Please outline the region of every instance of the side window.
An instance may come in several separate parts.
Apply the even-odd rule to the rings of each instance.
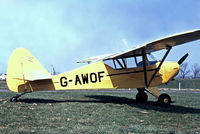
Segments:
[[[137,67],[137,65],[134,57],[130,57],[132,58],[126,58],[127,66],[127,68],[133,68]]]
[[[121,59],[114,59],[110,60],[104,61],[104,63],[113,68],[119,70],[127,68],[126,63],[126,61]]]
[[[116,59],[104,61],[104,63],[113,68],[118,70],[130,68],[134,68],[138,66],[137,65],[135,61],[135,58],[133,57],[130,58]]]
[[[158,61],[152,56],[154,55],[149,54],[147,55],[146,56],[146,66],[152,65],[156,63]],[[139,67],[143,67],[143,63],[142,56],[138,56],[137,59],[137,66]]]
[[[136,57],[137,61],[137,67],[143,67],[143,63],[142,56],[138,56]],[[147,63],[146,61],[146,65],[149,65]]]
[[[121,58],[117,59],[113,59],[104,61],[104,63],[113,68],[118,70],[130,68],[143,67],[143,60],[142,56],[137,56],[137,57]],[[148,54],[145,56],[146,66],[147,66],[155,64],[158,61],[152,56],[154,55]],[[150,62],[149,60],[150,58]]]
[[[105,64],[115,69],[115,64],[114,66],[113,60],[107,60],[103,62],[105,63]]]

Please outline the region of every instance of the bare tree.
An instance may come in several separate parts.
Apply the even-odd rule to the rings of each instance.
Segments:
[[[180,69],[178,77],[184,79],[189,75],[191,71],[188,69],[188,63],[186,62],[180,65]]]
[[[198,78],[200,77],[200,67],[196,62],[194,65],[193,64],[191,69],[192,71],[192,78],[195,78],[193,79]]]

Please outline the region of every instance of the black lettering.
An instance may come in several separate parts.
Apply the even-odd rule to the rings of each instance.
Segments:
[[[77,85],[78,81],[81,86],[81,82],[80,79],[78,75],[76,75],[75,84],[76,85]]]
[[[88,74],[83,75],[85,74],[81,74],[82,78],[83,84],[87,84],[86,83],[88,84]]]
[[[103,71],[100,72],[98,72],[98,76],[99,82],[101,82],[101,78],[105,77],[101,74],[106,73]]]
[[[60,79],[60,83],[62,87],[66,87],[68,85],[67,81],[67,77],[61,77]]]
[[[97,81],[97,75],[95,73],[91,73],[90,76],[90,80],[92,83],[96,83]]]

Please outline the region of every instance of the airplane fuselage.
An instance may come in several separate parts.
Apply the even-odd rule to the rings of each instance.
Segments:
[[[100,61],[95,63],[94,63],[78,69],[68,72],[57,75],[52,78],[55,88],[55,90],[63,90],[82,89],[107,89],[128,88],[143,88],[145,87],[144,80],[144,76],[143,67],[117,70],[107,65]],[[156,75],[151,84],[152,87],[157,86],[167,82],[173,78],[177,74],[179,70],[179,66],[177,63],[173,62],[164,62],[160,70]],[[157,68],[159,63],[159,62],[153,65],[147,66],[147,77],[149,81],[154,72],[153,69]],[[111,75],[113,74],[119,74],[121,75]],[[135,73],[130,73],[133,72]]]

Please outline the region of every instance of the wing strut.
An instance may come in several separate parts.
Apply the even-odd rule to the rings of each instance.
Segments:
[[[142,51],[142,59],[143,63],[144,75],[145,86],[148,87],[147,79],[147,75],[146,64],[146,50],[144,48]]]
[[[167,51],[165,54],[158,67],[155,71],[148,84],[147,87],[149,87],[151,83],[155,77],[155,76],[160,69],[161,66],[168,55],[172,47],[173,46],[168,46]]]
[[[168,46],[167,51],[164,56],[160,62],[159,66],[155,69],[147,69],[146,66],[146,50],[144,49],[142,50],[142,54],[143,70],[141,71],[133,71],[121,73],[112,74],[106,75],[109,76],[121,75],[126,74],[137,73],[144,72],[144,78],[145,86],[148,88],[155,77],[157,73],[160,69],[161,66],[165,60],[169,53],[172,47],[173,46]],[[154,71],[154,72],[150,80],[151,81],[148,81],[147,74],[148,71]],[[116,67],[115,60],[113,59],[113,61],[116,69]],[[118,59],[118,61],[116,60],[120,65],[120,61]],[[120,66],[123,68],[123,67],[122,63]],[[135,58],[136,63],[137,63],[137,59]]]

